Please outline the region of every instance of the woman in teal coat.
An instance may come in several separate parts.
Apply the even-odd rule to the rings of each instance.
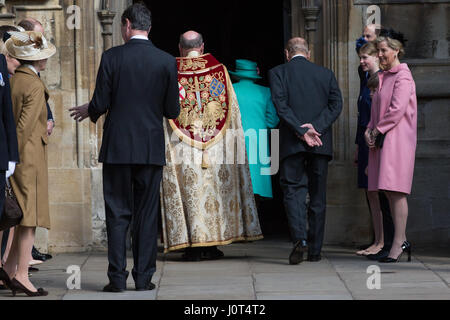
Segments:
[[[246,149],[249,160],[251,177],[254,194],[266,198],[272,198],[272,190],[271,175],[267,174],[262,174],[262,169],[266,168],[264,171],[270,172],[270,165],[265,158],[270,157],[268,137],[270,130],[278,125],[279,119],[272,101],[270,89],[256,84],[255,81],[261,78],[258,73],[257,64],[250,60],[236,60],[236,72],[230,71],[230,74],[240,81],[233,85],[236,93],[240,108],[243,128],[246,135]]]

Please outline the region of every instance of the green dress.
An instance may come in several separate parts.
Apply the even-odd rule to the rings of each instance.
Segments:
[[[241,113],[242,123],[244,131],[246,135],[246,145],[247,155],[249,159],[251,177],[254,193],[263,197],[272,198],[272,189],[271,176],[261,174],[261,168],[270,168],[270,163],[264,164],[267,162],[264,158],[270,157],[268,134],[270,134],[270,129],[275,128],[280,122],[271,98],[271,93],[269,88],[255,84],[253,80],[242,79],[233,85],[236,93]],[[259,129],[267,129],[262,131]]]

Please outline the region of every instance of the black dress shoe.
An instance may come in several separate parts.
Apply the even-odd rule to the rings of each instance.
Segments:
[[[0,280],[2,280],[5,288],[9,288],[11,285],[11,278],[10,280],[9,276],[3,268],[0,268]]]
[[[388,257],[390,250],[391,249],[387,250],[384,247],[381,251],[376,254],[371,254],[366,256],[369,260],[376,261],[377,261],[384,258]]]
[[[15,279],[12,279],[10,284],[10,288],[14,297],[16,296],[16,293],[24,293],[29,297],[38,297],[47,296],[48,292],[41,288],[38,288],[36,292],[31,291],[27,288],[21,283],[14,278]]]
[[[33,245],[32,252],[32,256],[34,260],[46,261],[47,260],[52,259],[52,256],[48,254],[46,254],[39,252]]]
[[[412,250],[411,249],[411,245],[408,241],[404,241],[404,242],[401,247],[402,251],[397,258],[393,258],[388,256],[379,260],[377,260],[381,263],[396,263],[400,261],[400,259],[404,252],[407,252],[408,256],[407,262],[411,262],[411,254]]]
[[[155,289],[156,287],[156,285],[151,282],[146,286],[144,287],[136,287],[136,291],[150,291]]]
[[[113,285],[110,283],[104,287],[103,290],[104,292],[108,292],[117,293],[123,292],[126,290],[118,288]]]
[[[40,270],[38,268],[34,267],[29,267],[28,271],[31,273],[32,272],[37,272]]]
[[[211,246],[213,247],[209,247],[203,248],[201,258],[205,260],[216,260],[221,258],[224,257],[224,253],[215,246]]]
[[[191,261],[196,262],[201,261],[202,253],[202,248],[194,247],[195,248],[189,247],[185,249],[185,253],[182,255],[182,259],[185,261]]]
[[[295,244],[293,249],[289,257],[289,264],[294,265],[298,264],[302,262],[303,262],[303,256],[305,252],[307,252],[308,249],[306,240],[300,240],[295,243]]]
[[[320,261],[322,257],[321,257],[320,253],[319,255],[314,255],[310,254],[312,255],[308,255],[307,261],[312,262],[316,262]]]

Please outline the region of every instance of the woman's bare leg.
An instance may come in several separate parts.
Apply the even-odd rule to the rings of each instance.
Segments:
[[[30,259],[30,254],[35,238],[35,227],[27,227],[19,226],[16,230],[16,232],[10,254],[4,268],[11,278],[15,277],[17,281],[23,284],[29,290],[34,292],[38,291],[36,289],[30,281],[28,276],[28,272]]]
[[[374,254],[378,253],[382,249],[384,245],[383,222],[382,217],[382,213],[379,200],[378,192],[368,191],[367,195],[369,202],[373,225],[374,231],[374,235],[375,237],[374,242],[368,249],[363,250],[356,253],[362,255]]]
[[[9,255],[14,237],[15,229],[15,227],[11,227],[9,231],[9,235],[8,237],[6,249],[3,257],[3,261],[6,261]]]

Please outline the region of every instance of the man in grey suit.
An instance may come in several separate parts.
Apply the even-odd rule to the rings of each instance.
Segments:
[[[328,163],[332,158],[332,125],[339,115],[342,109],[342,96],[335,77],[332,71],[317,65],[309,61],[310,55],[307,42],[301,38],[292,38],[287,44],[285,52],[288,62],[269,71],[269,76],[273,101],[281,121],[280,126],[280,182],[284,196],[284,203],[294,247],[289,258],[289,264],[298,264],[302,262],[304,252],[308,251],[308,261],[319,261],[324,235],[326,204],[326,194]],[[309,208],[306,204],[307,192],[310,196]],[[309,227],[307,232],[307,220]]]

